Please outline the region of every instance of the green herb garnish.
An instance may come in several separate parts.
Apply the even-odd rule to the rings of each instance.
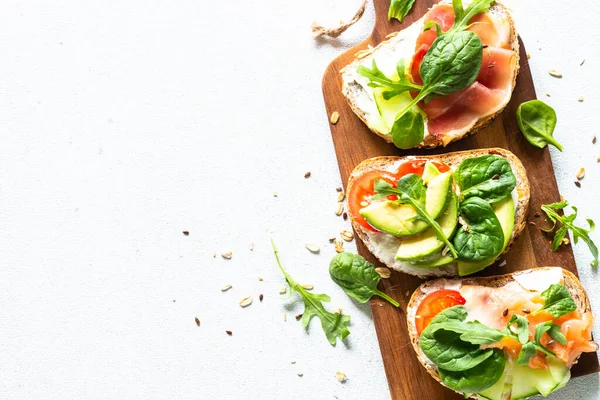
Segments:
[[[577,307],[567,288],[560,284],[553,284],[541,294],[541,296],[546,304],[532,314],[535,315],[544,310],[550,313],[553,317],[557,318],[561,316],[575,311]]]
[[[395,17],[400,23],[412,8],[415,0],[391,0],[391,2],[388,13],[388,21]]]
[[[563,146],[554,139],[553,134],[557,121],[556,113],[552,107],[539,100],[531,100],[520,104],[516,112],[518,126],[525,137],[531,144],[539,148],[543,148],[550,144],[554,146],[562,152]]]

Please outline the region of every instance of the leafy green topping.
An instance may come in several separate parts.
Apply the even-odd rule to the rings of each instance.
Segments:
[[[377,286],[381,278],[379,274],[377,273],[373,264],[365,260],[362,256],[353,254],[348,252],[344,252],[334,256],[330,263],[329,272],[332,280],[337,284],[351,297],[362,303],[366,303],[373,295],[377,295],[383,298],[398,308],[399,303],[384,293],[378,290]]]
[[[594,259],[590,265],[594,267],[597,267],[599,263],[599,258],[598,249],[592,240],[589,235],[594,230],[595,226],[594,220],[586,219],[590,228],[587,230],[574,224],[578,211],[576,207],[572,206],[574,213],[569,215],[561,215],[556,211],[565,209],[568,205],[568,203],[565,199],[564,201],[541,206],[542,212],[543,210],[554,225],[552,231],[555,227],[557,222],[560,222],[562,225],[555,233],[554,239],[552,243],[552,250],[557,251],[569,229],[572,233],[574,241],[576,245],[581,238],[587,245]]]
[[[455,172],[454,177],[461,191],[462,198],[479,197],[493,204],[498,202],[509,196],[516,185],[516,178],[508,161],[503,157],[496,155],[485,155],[480,157],[468,158],[461,162]]]
[[[322,302],[328,302],[332,299],[326,294],[315,294],[309,292],[296,282],[292,278],[283,268],[278,255],[278,251],[275,246],[273,239],[271,242],[278,265],[284,276],[290,288],[290,295],[295,291],[299,293],[303,299],[305,308],[302,316],[301,323],[306,328],[314,315],[320,319],[322,328],[328,340],[332,345],[336,345],[336,339],[339,338],[342,340],[350,334],[348,327],[350,321],[350,317],[341,313],[331,313],[324,308]]]
[[[460,214],[464,224],[458,231],[455,236],[453,242],[459,258],[463,260],[476,262],[490,259],[496,256],[502,252],[504,245],[504,234],[500,223],[491,206],[484,200],[478,197],[471,197],[461,202],[460,207]]]
[[[509,319],[508,327],[516,323],[516,330],[518,341],[522,344],[526,344],[529,340],[529,322],[526,318],[522,316],[517,314],[513,314],[510,320]]]
[[[401,22],[408,13],[412,8],[415,0],[391,0],[390,7],[388,13],[388,20],[394,18]]]
[[[506,362],[506,358],[503,351],[499,349],[494,349],[491,356],[476,366],[470,369],[462,371],[450,371],[440,368],[438,370],[443,383],[447,386],[457,391],[464,393],[478,393],[494,385],[502,377]]]
[[[374,58],[373,60],[371,69],[361,65],[357,68],[357,72],[362,76],[370,80],[368,86],[374,88],[383,88],[382,95],[385,100],[388,100],[395,96],[407,91],[416,90],[421,90],[422,86],[411,83],[406,77],[405,73],[404,60],[402,59],[398,62],[396,67],[398,76],[399,78],[395,80],[389,78],[378,68]]]
[[[390,195],[398,195],[398,203],[411,205],[417,213],[417,217],[422,220],[427,222],[435,231],[439,239],[445,243],[454,258],[458,256],[454,247],[446,237],[438,223],[425,211],[426,189],[422,178],[415,174],[409,174],[402,177],[397,184],[397,188],[395,188],[389,183],[384,180],[376,180],[374,184],[374,188],[377,195],[373,196],[373,200],[384,199]]]
[[[455,17],[453,26],[445,34],[449,34],[467,29],[472,25],[468,23],[475,15],[487,11],[495,0],[475,0],[470,3],[466,9],[463,9],[462,0],[452,0]]]
[[[537,350],[534,342],[528,342],[523,345],[519,354],[518,355],[516,362],[517,365],[526,365],[528,364],[531,357],[537,353]]]
[[[403,149],[410,149],[421,143],[424,137],[424,120],[422,114],[418,111],[412,109],[407,111],[404,115],[396,119],[391,129],[392,140],[396,147]]]
[[[568,290],[566,287],[560,284],[553,284],[547,289],[541,293],[541,297],[545,300],[545,305],[533,313],[535,315],[544,310],[550,313],[553,317],[557,318],[561,316],[575,311],[577,307]]]
[[[547,332],[550,337],[557,342],[564,345],[567,344],[567,339],[562,333],[560,327],[551,321],[546,321],[546,322],[538,324],[536,328],[534,339],[537,344],[540,344],[541,336],[542,338],[543,333]]]
[[[536,147],[543,148],[550,144],[562,151],[563,147],[554,139],[553,134],[557,121],[556,113],[552,107],[539,100],[533,100],[520,104],[517,110],[517,122],[522,133],[529,142]]]

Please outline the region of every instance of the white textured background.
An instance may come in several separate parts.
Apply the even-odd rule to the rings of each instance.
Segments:
[[[360,0],[254,1],[76,1],[2,0],[0,18],[0,399],[388,399],[389,395],[369,309],[350,301],[328,277],[327,265],[334,252],[327,239],[349,225],[333,214],[340,180],[321,94],[321,76],[329,60],[368,36],[374,22],[371,4],[363,19],[337,41],[312,41],[309,28],[312,21],[334,22],[351,16]],[[555,135],[565,146],[564,154],[552,151],[561,192],[587,216],[600,220],[598,201],[600,145],[591,145],[600,109],[598,6],[596,1],[509,1],[528,50],[538,95],[556,108],[560,121]],[[307,334],[293,317],[303,309],[296,300],[280,300],[276,287],[283,282],[267,242],[272,235],[279,245],[284,264],[297,281],[315,283],[315,291],[332,295],[331,309],[341,307],[353,317],[348,345],[329,346],[315,319]],[[599,379],[597,375],[574,380],[553,399],[598,399]],[[580,271],[596,310],[600,310],[599,277],[589,266],[588,250],[582,245],[575,248]],[[579,165],[588,168],[580,190],[572,183]],[[302,245],[309,241],[321,244],[321,255],[310,254]],[[254,304],[243,310],[237,304],[245,295],[254,295]],[[212,257],[212,252],[233,251],[231,261]],[[349,380],[341,385],[333,376],[338,369],[347,373]],[[553,67],[565,74],[559,81],[546,73]],[[229,283],[234,289],[222,294],[219,288]]]

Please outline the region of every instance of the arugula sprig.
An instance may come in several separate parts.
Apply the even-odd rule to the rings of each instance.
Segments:
[[[331,313],[324,308],[322,302],[328,302],[332,299],[326,294],[315,294],[309,292],[296,282],[292,278],[283,268],[279,258],[278,251],[272,239],[271,242],[278,265],[284,276],[290,288],[290,295],[295,291],[299,293],[303,299],[305,308],[302,316],[301,323],[306,328],[314,315],[320,319],[322,328],[330,344],[335,345],[337,338],[344,339],[350,334],[348,327],[350,321],[350,317],[341,313]]]
[[[375,59],[372,59],[372,66],[370,69],[362,65],[357,68],[358,73],[369,80],[368,86],[374,88],[381,88],[386,90],[382,91],[382,95],[385,100],[388,100],[395,96],[407,91],[416,90],[421,90],[422,86],[412,83],[406,77],[405,70],[404,59],[400,59],[396,66],[398,77],[398,79],[389,79],[377,66]]]
[[[566,344],[566,337],[560,332],[560,327],[551,321],[547,321],[536,326],[536,330],[533,341],[529,340],[530,329],[529,328],[529,321],[524,317],[514,313],[507,325],[505,332],[506,336],[511,337],[519,341],[523,345],[517,359],[516,363],[520,365],[525,365],[529,363],[529,359],[539,351],[550,356],[555,356],[555,353],[542,346],[541,339],[543,333],[547,332],[552,339],[562,344]],[[516,325],[516,329],[512,330],[511,327]]]
[[[399,204],[407,204],[413,207],[417,214],[417,218],[427,222],[435,231],[438,237],[448,248],[454,258],[458,257],[457,253],[451,242],[447,239],[438,223],[425,211],[426,192],[426,188],[421,177],[415,174],[409,174],[402,177],[398,182],[396,188],[384,180],[376,180],[374,184],[374,189],[377,194],[373,198],[373,200],[385,199],[388,195],[397,195]]]
[[[400,23],[412,8],[415,0],[391,0],[390,6],[388,12],[388,21],[395,17]]]
[[[589,229],[576,226],[574,223],[577,217],[578,209],[574,206],[571,207],[575,213],[568,215],[559,215],[557,211],[565,209],[568,205],[568,201],[564,200],[563,201],[546,205],[542,205],[541,208],[548,217],[553,223],[553,227],[548,232],[554,231],[557,223],[561,223],[561,226],[556,230],[552,245],[552,250],[557,251],[569,229],[572,233],[574,241],[576,245],[581,238],[587,245],[594,259],[590,264],[593,267],[598,267],[599,263],[599,255],[598,248],[592,240],[589,235],[595,228],[594,220],[586,219],[589,225]]]
[[[477,14],[487,11],[495,0],[473,0],[465,10],[463,7],[462,0],[453,0],[453,8],[455,17],[453,26],[448,31],[444,32],[441,29],[440,24],[432,20],[427,22],[424,26],[424,31],[434,28],[436,29],[437,37],[465,30],[476,23],[469,24],[469,21]]]

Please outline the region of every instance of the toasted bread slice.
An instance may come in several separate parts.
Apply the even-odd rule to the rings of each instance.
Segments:
[[[422,284],[414,291],[407,306],[407,325],[411,342],[419,360],[433,378],[445,386],[441,380],[437,367],[431,362],[423,352],[419,343],[419,337],[415,323],[416,312],[423,299],[431,292],[442,289],[455,289],[461,285],[477,285],[489,287],[501,287],[516,281],[527,290],[543,291],[553,283],[557,275],[562,278],[562,284],[566,287],[577,306],[577,311],[582,314],[591,310],[589,299],[585,290],[576,276],[570,272],[558,267],[540,267],[498,276],[455,279],[438,279],[429,281]]]
[[[455,169],[464,159],[491,154],[497,155],[507,159],[517,180],[516,189],[516,206],[513,232],[505,250],[506,251],[525,226],[526,222],[530,192],[530,188],[525,169],[519,159],[509,151],[499,148],[490,148],[465,151],[429,156],[377,157],[365,160],[355,168],[349,178],[347,189],[347,193],[351,193],[356,179],[361,175],[371,170],[380,170],[395,171],[401,163],[412,160],[430,160],[442,162]],[[401,262],[395,259],[395,251],[392,253],[379,245],[376,235],[386,235],[385,240],[391,245],[395,245],[396,249],[400,246],[400,239],[386,233],[376,233],[368,232],[351,217],[351,221],[356,234],[364,243],[371,253],[390,268],[398,271],[425,278],[426,277],[458,276],[456,264],[451,264],[447,266],[436,268],[422,268],[416,267],[407,262]]]
[[[415,51],[415,45],[418,34],[423,30],[425,16],[405,29],[387,36],[387,39],[375,47],[357,53],[355,60],[340,71],[342,76],[342,91],[353,111],[373,132],[388,142],[392,143],[392,137],[390,133],[382,130],[381,124],[377,121],[381,119],[373,91],[368,85],[368,80],[357,73],[357,68],[362,64],[370,69],[373,59],[378,60],[378,65],[385,74],[392,76],[396,62],[404,57],[407,66]],[[428,130],[427,117],[425,117],[425,135],[423,141],[415,147],[429,148],[447,145],[477,131],[488,123],[503,110],[508,103],[515,85],[519,67],[519,46],[518,37],[513,20],[506,8],[501,3],[495,2],[486,13],[491,17],[503,23],[501,31],[507,31],[508,41],[508,46],[514,53],[510,68],[511,75],[507,85],[502,89],[507,93],[500,102],[481,115],[466,127],[454,129],[443,134],[430,134]],[[390,59],[390,65],[386,68],[380,61]],[[442,0],[439,5],[452,4],[452,0]],[[463,0],[464,6],[468,5],[469,1]]]

